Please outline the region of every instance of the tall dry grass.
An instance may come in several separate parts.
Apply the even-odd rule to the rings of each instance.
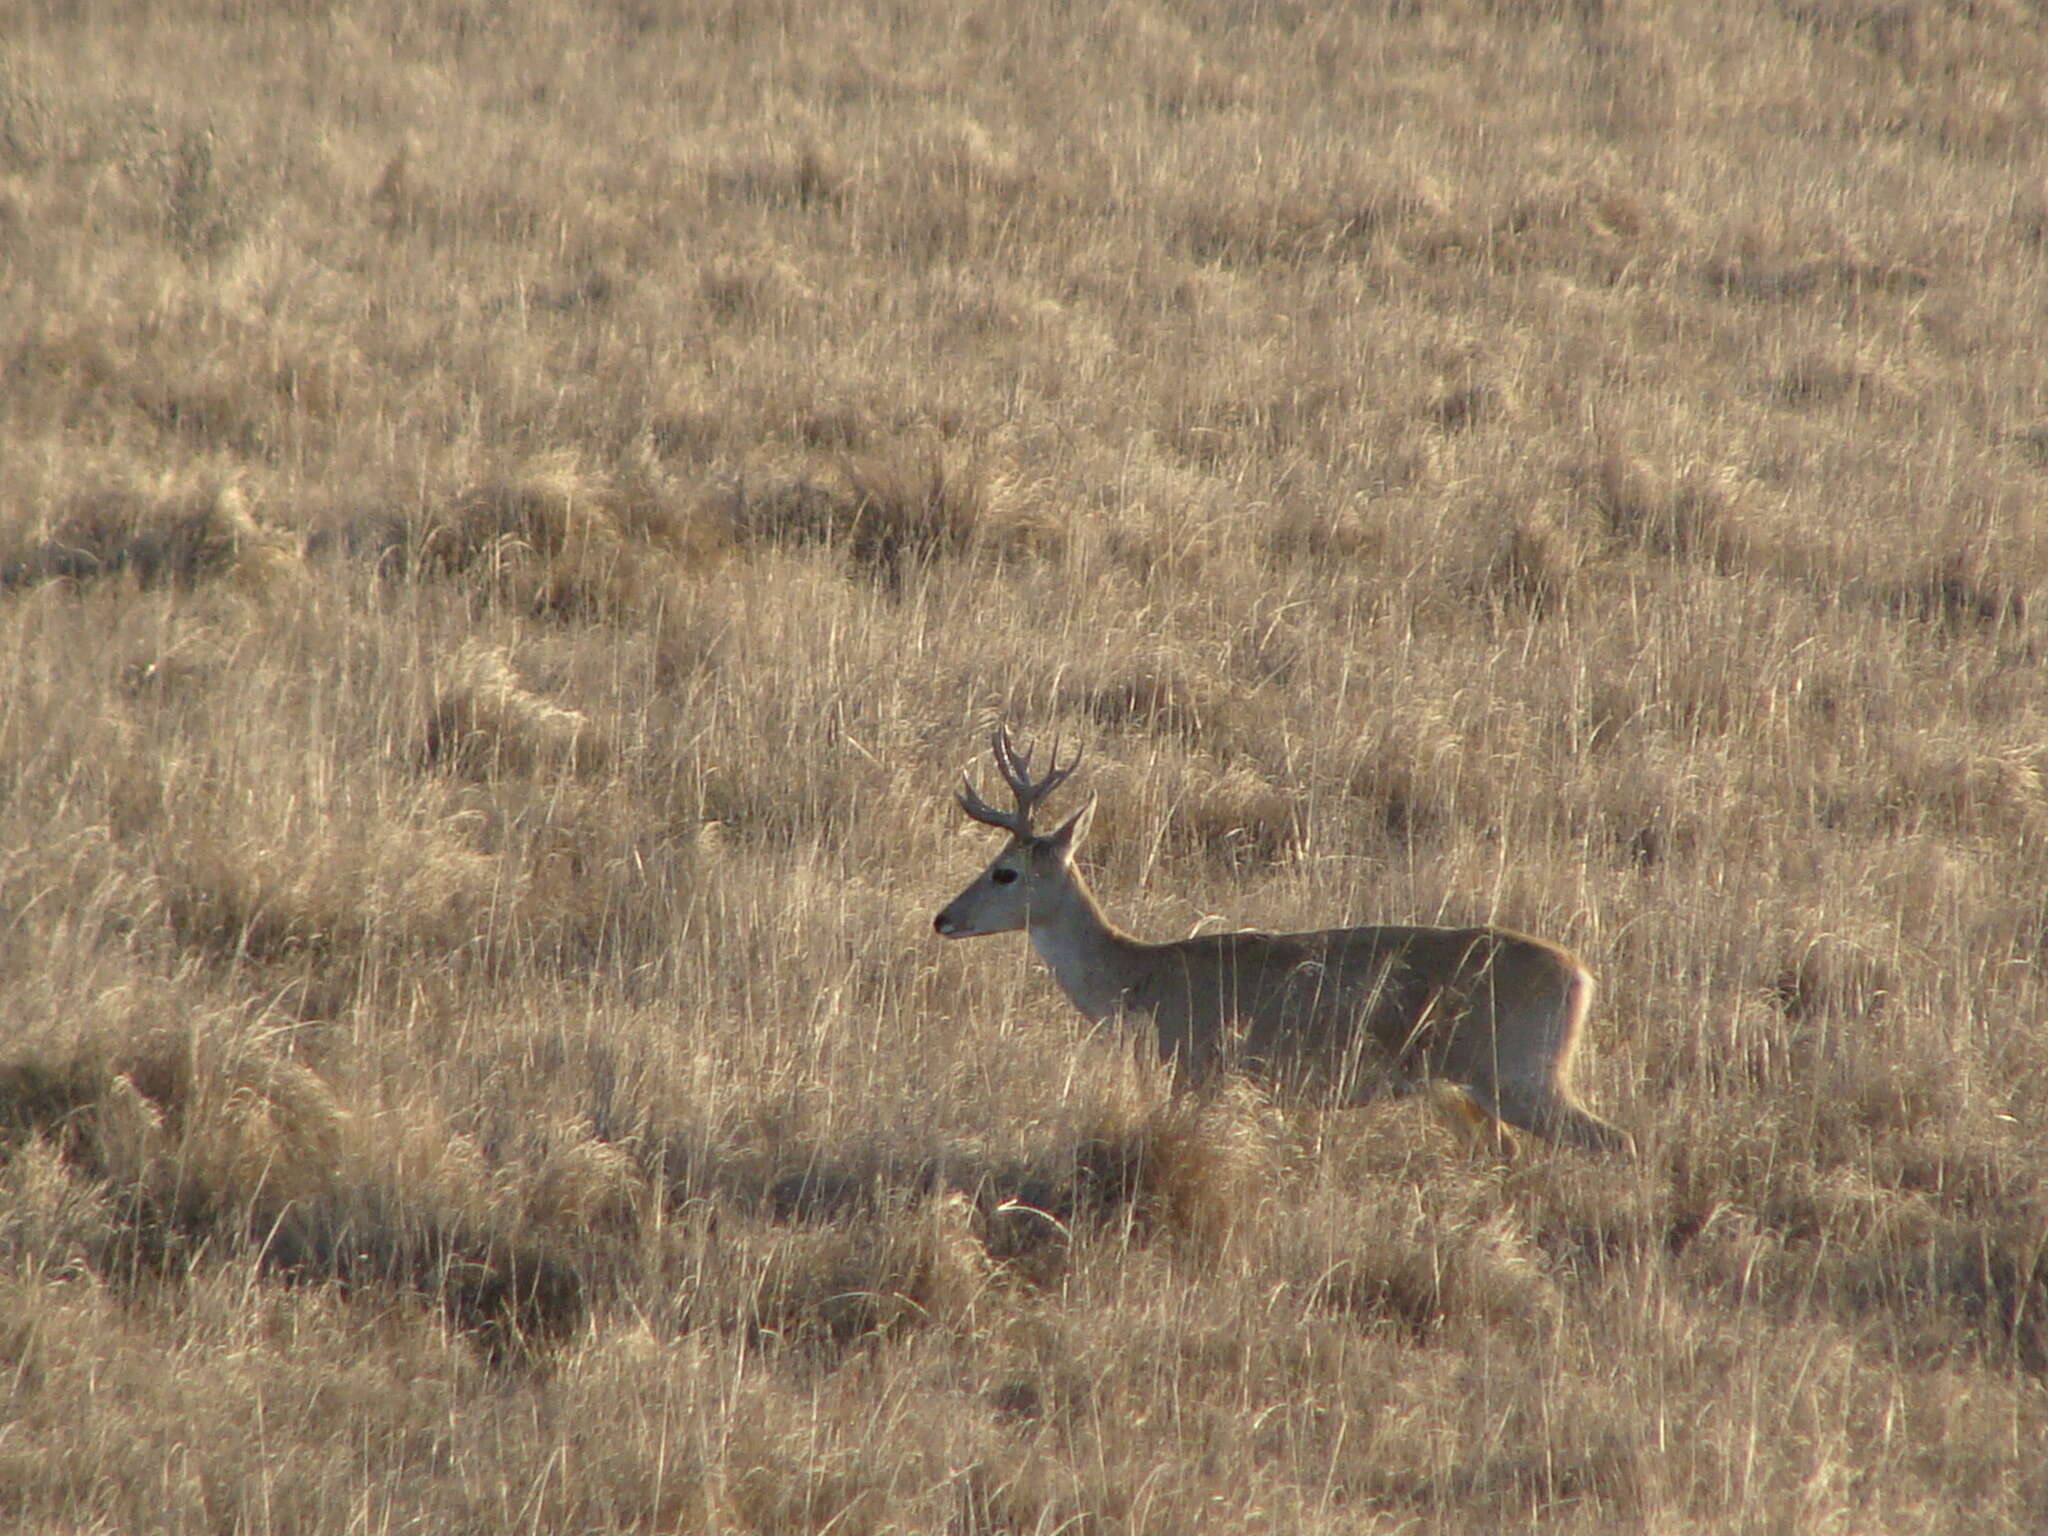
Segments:
[[[0,36],[0,804],[0,1516],[21,1530],[2037,1530],[2048,1518],[2048,1047],[2039,961],[2048,917],[2041,314],[2048,236],[2040,18],[2009,4],[1258,6],[394,6],[16,5]],[[1575,945],[1602,977],[1585,1087],[1645,1150],[1636,1168],[1558,1154],[1475,1158],[1414,1105],[1289,1116],[1247,1088],[1176,1102],[1153,1066],[1080,1028],[1016,942],[938,946],[928,916],[987,855],[946,795],[995,718],[1088,745],[1096,886],[1134,928],[1497,920]]]

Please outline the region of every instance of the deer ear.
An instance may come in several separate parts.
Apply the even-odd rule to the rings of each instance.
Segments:
[[[1086,836],[1096,807],[1096,800],[1092,795],[1086,803],[1047,837],[1045,841],[1049,847],[1063,856],[1070,854]]]

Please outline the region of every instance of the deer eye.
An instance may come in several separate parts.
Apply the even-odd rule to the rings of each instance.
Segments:
[[[1017,870],[1007,867],[1002,867],[991,871],[990,878],[993,883],[1000,885],[1006,885],[1014,882],[1019,878]]]

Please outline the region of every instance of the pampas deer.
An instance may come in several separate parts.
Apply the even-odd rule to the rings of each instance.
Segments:
[[[1373,1097],[1389,1079],[1401,1087],[1454,1084],[1491,1130],[1505,1124],[1584,1149],[1631,1155],[1632,1138],[1586,1110],[1570,1089],[1571,1058],[1593,993],[1593,977],[1573,954],[1545,941],[1493,927],[1367,926],[1288,934],[1242,931],[1153,944],[1124,933],[1105,917],[1073,860],[1094,811],[1092,800],[1050,832],[1035,831],[1034,812],[1077,768],[1080,756],[1037,779],[1005,728],[992,738],[993,761],[1015,799],[1015,812],[998,811],[965,782],[958,801],[968,817],[1010,834],[1004,850],[933,921],[939,936],[959,938],[1023,930],[1067,997],[1090,1020],[1150,1021],[1161,1054],[1192,1087],[1223,1071],[1241,1071],[1290,1096],[1341,1107]]]

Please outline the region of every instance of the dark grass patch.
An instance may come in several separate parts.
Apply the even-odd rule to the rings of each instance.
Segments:
[[[1584,588],[1585,555],[1571,535],[1556,519],[1537,513],[1515,517],[1500,537],[1480,577],[1480,589],[1487,598],[1502,605],[1540,618],[1565,611]]]
[[[143,588],[174,586],[188,589],[233,575],[260,580],[294,563],[289,541],[255,521],[244,495],[231,484],[182,493],[152,494],[117,487],[73,496],[58,512],[46,537],[21,547],[0,563],[0,589],[18,589],[59,579],[80,585],[125,575]]]
[[[1976,551],[1956,550],[1934,557],[1920,570],[1884,584],[1881,601],[1890,612],[1952,632],[2021,629],[2038,609],[2038,581],[2034,574],[2015,566],[2002,569],[1989,555]]]
[[[451,1326],[499,1364],[571,1338],[585,1325],[593,1300],[590,1244],[576,1255],[562,1240],[486,1229],[451,1217],[423,1217],[385,1196],[351,1195],[282,1211],[253,1213],[240,1239],[258,1250],[261,1273],[288,1284],[332,1284],[349,1296],[393,1295],[436,1307]]]
[[[1610,534],[1622,543],[1679,563],[1702,565],[1720,574],[1729,574],[1753,562],[1756,548],[1728,480],[1693,465],[1673,470],[1612,449],[1590,465],[1583,466],[1572,476]]]
[[[587,466],[570,454],[535,459],[500,475],[478,479],[445,499],[410,509],[364,507],[321,523],[303,541],[308,560],[365,562],[383,582],[448,582],[470,587],[482,604],[508,605],[543,620],[622,622],[658,609],[672,597],[676,580],[715,566],[731,548],[725,522],[698,497],[681,491],[653,459],[613,471]]]
[[[0,1133],[11,1150],[37,1138],[53,1148],[63,1165],[94,1187],[110,1218],[85,1257],[93,1272],[117,1287],[177,1285],[206,1263],[252,1254],[262,1274],[290,1284],[331,1284],[352,1295],[385,1294],[431,1304],[490,1357],[501,1361],[575,1334],[589,1313],[593,1267],[604,1262],[603,1245],[581,1232],[577,1260],[558,1237],[510,1221],[492,1226],[441,1208],[434,1195],[402,1196],[396,1168],[381,1179],[320,1078],[254,1037],[161,1030],[103,1051],[83,1048],[58,1056],[20,1055],[0,1066]]]
[[[939,563],[964,560],[984,550],[1001,556],[1054,547],[1051,526],[1005,507],[987,470],[976,461],[956,459],[936,448],[910,448],[887,452],[839,455],[826,475],[807,474],[768,484],[733,483],[722,499],[733,535],[741,545],[820,546],[841,552],[856,571],[891,592],[900,592],[909,576]],[[821,420],[819,430],[836,434],[842,424]]]

